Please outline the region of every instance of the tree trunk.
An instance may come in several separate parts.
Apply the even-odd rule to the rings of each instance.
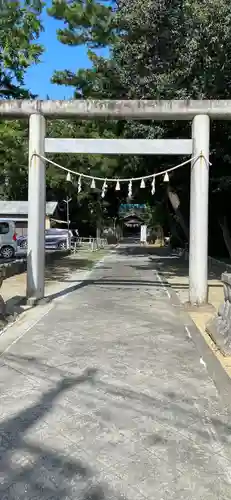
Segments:
[[[176,219],[179,224],[180,225],[187,240],[189,240],[189,230],[186,224],[183,216],[180,210],[180,201],[179,197],[176,192],[172,189],[170,185],[169,185],[167,189],[168,198],[172,206],[175,213]]]
[[[231,237],[228,226],[227,222],[227,218],[225,215],[223,218],[219,219],[219,224],[221,228],[224,240],[227,250],[229,254],[230,260],[231,258]]]
[[[172,236],[179,240],[180,243],[183,247],[184,245],[184,241],[182,239],[181,235],[179,233],[179,225],[177,224],[175,219],[170,222],[170,228]]]
[[[98,241],[100,239],[101,235],[101,227],[98,223],[97,225],[96,232],[96,240]]]

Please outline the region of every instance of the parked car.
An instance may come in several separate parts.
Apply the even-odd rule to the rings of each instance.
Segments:
[[[13,221],[4,219],[0,219],[0,253],[1,257],[6,258],[13,258],[17,249],[17,236],[15,228],[15,224]]]
[[[67,248],[68,230],[66,229],[53,228],[49,229],[45,229],[45,248],[65,249]],[[26,249],[27,247],[27,236],[19,236],[17,242],[18,240],[18,246],[22,249]],[[75,241],[75,238],[72,232],[73,231],[69,231],[69,235],[71,243]]]
[[[66,249],[68,245],[68,230],[66,229],[53,228],[45,230],[45,248],[47,248]],[[73,237],[73,235],[71,231],[69,231],[70,244]]]

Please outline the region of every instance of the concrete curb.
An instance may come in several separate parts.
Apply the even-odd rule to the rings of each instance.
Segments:
[[[4,279],[6,279],[18,274],[20,274],[26,271],[27,267],[27,260],[26,258],[22,258],[20,259],[16,259],[10,262],[6,262],[2,264],[0,264],[0,271],[4,269]],[[69,255],[70,251],[68,250],[55,250],[54,252],[48,253],[45,256],[45,263],[48,264],[54,260],[58,257],[61,258],[66,256]]]
[[[0,273],[3,269],[4,273],[4,279],[6,279],[18,274],[20,274],[26,271],[27,263],[26,259],[24,258],[22,259],[18,259],[11,262],[7,262],[2,264],[0,264]]]
[[[168,282],[164,280],[160,270],[157,268],[157,272],[161,279],[161,281],[167,292],[172,306],[178,309],[183,322],[188,339],[193,342],[198,352],[200,357],[205,364],[208,374],[212,379],[223,401],[224,406],[231,412],[231,381],[228,375],[206,342],[201,333],[185,309],[175,291]]]

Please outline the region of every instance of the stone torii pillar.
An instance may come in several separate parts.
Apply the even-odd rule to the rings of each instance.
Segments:
[[[191,172],[190,201],[190,236],[189,259],[189,302],[193,305],[199,306],[208,302],[208,286],[207,282],[208,276],[208,203],[209,181],[209,147],[210,125],[210,119],[208,115],[198,115],[193,118],[192,125],[192,131],[193,147],[192,158],[199,157],[195,160],[192,159]]]
[[[45,217],[46,195],[45,168],[44,162],[34,153],[40,154],[44,157],[45,147],[45,117],[38,113],[36,114],[31,114],[29,120],[29,165],[28,188],[28,238],[27,261],[27,298],[36,301],[44,297],[44,282],[45,260]]]

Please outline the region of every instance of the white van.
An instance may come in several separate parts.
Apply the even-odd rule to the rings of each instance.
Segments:
[[[15,224],[13,221],[4,219],[0,219],[0,256],[4,258],[10,258],[14,257],[15,253],[17,250],[17,236],[15,228]]]

